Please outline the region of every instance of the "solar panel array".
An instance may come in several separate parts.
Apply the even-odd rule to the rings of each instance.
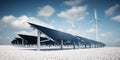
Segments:
[[[74,41],[77,45],[79,43],[90,44],[88,45],[93,44],[98,44],[104,46],[105,46],[105,44],[94,40],[88,39],[83,37],[77,36],[67,33],[56,30],[49,28],[38,25],[30,23],[29,22],[30,25],[43,33],[50,37],[54,40],[58,42],[59,44],[61,40],[68,41],[70,41],[73,45]]]
[[[53,45],[57,44],[55,45],[60,45],[62,42],[61,42],[62,40],[64,45],[75,45],[73,44],[77,45],[81,44],[82,45],[86,45],[84,46],[88,45],[90,46],[93,45],[97,46],[95,45],[99,46],[98,45],[102,47],[106,46],[105,45],[104,43],[100,42],[90,39],[83,37],[79,37],[81,36],[74,35],[67,33],[63,32],[53,29],[45,27],[31,23],[29,23],[32,27],[38,30],[42,33],[46,35],[47,36],[49,37],[40,37],[40,43],[42,44],[49,45],[49,44]],[[25,44],[29,44],[27,45],[32,44],[38,45],[37,44],[37,38],[39,37],[35,36],[31,36],[29,35],[17,34],[22,38],[16,38],[10,43],[15,44],[22,44],[22,40],[25,40],[23,41],[24,43]]]

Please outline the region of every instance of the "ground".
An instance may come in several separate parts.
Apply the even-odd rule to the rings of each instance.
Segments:
[[[45,49],[47,50],[42,49],[41,51],[36,51],[36,50],[31,48],[21,47],[9,45],[0,45],[0,60],[120,60],[120,47],[109,47],[97,48],[81,49],[70,49],[58,50],[52,49],[54,50],[50,49],[52,50]]]

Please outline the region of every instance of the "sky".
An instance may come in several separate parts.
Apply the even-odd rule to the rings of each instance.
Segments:
[[[23,34],[32,35],[36,35],[36,30],[33,30],[27,22],[29,22],[37,24],[54,29],[58,30],[75,35],[81,36],[87,38],[95,40],[95,22],[94,15],[94,11],[95,9],[97,13],[98,27],[98,33],[99,41],[104,43],[108,46],[116,46],[120,47],[120,0],[0,0],[0,45],[11,44],[11,41],[16,37],[20,37],[16,34]]]

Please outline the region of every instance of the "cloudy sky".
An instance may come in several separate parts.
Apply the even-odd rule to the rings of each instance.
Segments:
[[[10,40],[11,41],[16,37],[18,37],[17,34],[25,34],[36,35],[36,31],[31,28],[28,24],[27,22],[30,22],[44,26],[58,30],[72,34],[77,35],[91,39],[95,39],[95,27],[94,12],[95,8],[97,12],[98,21],[98,25],[99,41],[106,43],[109,46],[120,46],[120,0],[58,0],[60,1],[56,0],[0,0],[0,45],[6,44],[10,44]]]

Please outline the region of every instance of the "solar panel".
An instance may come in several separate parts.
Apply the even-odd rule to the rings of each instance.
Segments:
[[[47,35],[51,38],[60,43],[62,39],[64,41],[69,41],[67,40],[71,41],[71,43],[75,42],[79,42],[79,39],[78,39],[74,36],[71,34],[59,31],[49,28],[41,26],[35,24],[29,23],[30,25],[38,30],[39,30],[43,33]]]
[[[37,44],[37,36],[33,36],[29,35],[18,34],[18,35],[29,43],[26,44]],[[47,39],[46,37],[40,37],[41,43],[44,44],[48,45],[49,44],[55,44],[55,42]]]
[[[20,38],[16,38],[12,41],[10,42],[13,44],[22,44],[22,39]]]
[[[82,37],[78,36],[75,36],[82,40],[81,43],[85,43],[89,45],[92,44],[96,44],[105,45],[105,44],[94,40]]]
[[[72,43],[77,42],[75,43],[80,43],[78,42],[90,45],[91,44],[96,44],[105,45],[105,44],[100,42],[89,39],[83,37],[77,36],[75,36],[71,34],[63,32],[49,28],[38,25],[30,23],[29,22],[30,25],[40,31],[48,36],[56,41],[60,43],[62,39],[65,43],[65,41],[70,41]]]

